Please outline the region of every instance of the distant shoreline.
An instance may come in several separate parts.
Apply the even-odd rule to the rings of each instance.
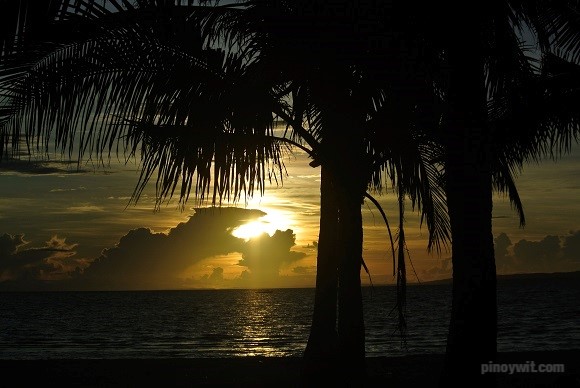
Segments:
[[[564,272],[542,273],[532,273],[510,274],[505,274],[497,275],[497,281],[499,282],[515,280],[537,280],[541,279],[560,280],[580,280],[580,271],[573,271],[571,272]],[[436,280],[428,281],[423,281],[420,283],[409,283],[409,285],[427,285],[448,284],[452,284],[452,278],[447,278],[445,279]]]
[[[300,387],[301,358],[295,357],[248,357],[231,358],[129,359],[89,359],[5,360],[0,361],[3,376],[0,386],[5,387],[52,384],[62,387],[196,387],[201,386]],[[525,352],[499,352],[497,362],[522,364],[532,361],[536,364],[565,364],[565,373],[538,373],[498,374],[499,387],[517,386],[544,387],[580,387],[580,349],[568,350]],[[443,364],[443,354],[423,354],[394,357],[367,357],[368,386],[400,386],[435,387]]]
[[[124,291],[131,292],[168,291],[200,291],[223,290],[239,290],[239,288],[189,288],[167,289],[129,289],[117,290],[118,289],[107,290],[53,289],[49,287],[43,289],[31,290],[14,286],[7,282],[3,283],[5,284],[0,283],[0,292],[10,293],[15,292],[35,293],[38,292],[122,292]],[[577,281],[580,285],[580,271],[574,271],[570,272],[536,273],[496,275],[498,282],[536,280]],[[408,281],[407,286],[436,285],[452,285],[452,278],[417,282],[413,281]],[[363,288],[382,287],[395,287],[397,284],[385,283],[379,283],[372,285],[363,285]],[[279,289],[277,288],[255,288],[261,292],[266,292],[269,290]],[[313,287],[287,287],[291,289],[297,288],[302,289],[315,289],[314,285]],[[252,288],[242,288],[246,290]]]

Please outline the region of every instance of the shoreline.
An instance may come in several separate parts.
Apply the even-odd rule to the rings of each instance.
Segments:
[[[87,359],[7,360],[0,360],[2,375],[2,387],[54,384],[61,387],[193,387],[203,386],[299,387],[302,359],[298,357],[258,357],[249,356],[234,358]],[[535,365],[562,364],[566,367],[564,373],[498,373],[498,387],[580,387],[580,349],[570,350],[520,352],[499,352],[496,363],[525,364],[533,361]],[[390,357],[370,357],[366,359],[369,387],[384,386],[436,387],[443,362],[444,354],[421,354]]]

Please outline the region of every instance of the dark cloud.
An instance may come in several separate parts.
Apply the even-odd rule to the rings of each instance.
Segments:
[[[512,245],[512,243],[506,233],[502,233],[494,239],[495,250],[496,270],[499,273],[507,273],[511,271],[515,264],[513,256],[510,255],[508,251]]]
[[[4,235],[0,237],[0,283],[6,288],[26,279],[26,285],[30,286],[30,279],[39,280],[37,286],[44,287],[42,281],[60,278],[59,287],[66,289],[120,289],[175,288],[179,283],[178,275],[190,265],[207,257],[242,251],[244,241],[231,235],[232,230],[251,219],[262,217],[266,213],[257,210],[234,208],[207,208],[197,209],[187,222],[179,224],[168,233],[157,233],[145,228],[134,229],[121,238],[116,246],[104,250],[98,258],[91,260],[74,258],[76,245],[67,244],[65,240],[55,236],[40,247],[22,248],[28,244],[23,235]]]
[[[54,236],[41,246],[23,248],[32,244],[25,240],[22,234],[17,235],[3,234],[0,238],[0,282],[12,286],[24,280],[28,283],[36,281],[42,284],[53,281],[68,279],[88,265],[86,260],[74,258],[76,245],[67,243],[65,239]]]
[[[27,158],[3,158],[0,162],[0,172],[10,172],[23,174],[38,175],[59,174],[82,173],[88,172],[88,170],[79,167],[76,161],[64,160],[57,160],[48,162],[31,160]]]
[[[564,259],[573,260],[571,261],[580,262],[580,230],[576,231],[570,231],[568,235],[563,238],[562,252]]]
[[[439,264],[428,269],[422,271],[421,280],[427,280],[425,281],[433,280],[446,279],[451,277],[452,273],[452,269],[451,258],[447,258],[440,260]]]
[[[224,279],[224,275],[223,277],[224,272],[223,268],[219,267],[215,267],[210,275],[207,274],[202,276],[198,282],[192,279],[194,283],[199,283],[200,286],[207,287],[223,287]]]
[[[0,258],[4,261],[6,257],[14,255],[17,252],[18,248],[29,243],[24,240],[24,234],[14,235],[4,233],[0,238]],[[1,261],[0,265],[2,265]]]
[[[224,272],[223,268],[219,267],[216,268],[215,267],[210,276],[208,277],[209,281],[214,282],[219,282],[223,281],[223,272]]]
[[[289,229],[285,231],[278,230],[271,236],[265,233],[248,241],[242,248],[242,258],[239,262],[239,265],[247,267],[254,279],[271,279],[277,277],[281,268],[299,260],[305,256],[303,252],[290,251],[295,244],[295,236],[292,230]]]
[[[520,240],[514,244],[505,232],[500,234],[494,239],[497,274],[504,274],[550,272],[567,272],[580,270],[580,230],[578,231],[571,231],[565,236],[548,235],[538,241]],[[439,265],[423,271],[423,277],[429,280],[435,279],[448,278],[452,276],[451,259],[446,259]]]
[[[506,256],[508,253],[508,248],[512,245],[511,241],[507,235],[506,233],[501,233],[499,236],[494,239],[495,253],[496,257],[501,256]]]
[[[542,240],[536,241],[529,241],[525,239],[520,240],[511,246],[511,244],[505,246],[499,245],[499,251],[497,242],[500,237],[508,241],[510,239],[501,235],[496,239],[496,260],[498,264],[498,273],[519,273],[542,272],[560,272],[575,271],[580,269],[580,231],[570,231],[569,235],[561,236],[547,235]]]
[[[273,286],[278,281],[289,280],[279,275],[282,269],[304,257],[304,253],[291,251],[295,244],[295,236],[292,230],[277,231],[271,236],[267,234],[246,241],[231,234],[234,229],[247,222],[267,215],[260,210],[235,208],[198,208],[188,221],[179,224],[167,233],[157,233],[147,228],[138,228],[130,231],[120,239],[114,247],[104,249],[99,257],[91,261],[75,258],[75,245],[55,236],[40,247],[30,247],[22,235],[5,235],[0,238],[0,269],[2,277],[0,284],[5,289],[19,281],[27,287],[32,287],[31,279],[37,281],[36,288],[46,289],[45,280],[61,280],[50,283],[59,289],[90,290],[152,289],[170,289],[188,287],[242,287],[266,285]],[[232,253],[242,254],[238,264],[241,268],[238,277],[224,279],[224,268],[214,267],[211,273],[198,278],[183,279],[184,273],[193,265],[207,258],[225,256]]]
[[[514,244],[513,251],[517,266],[520,266],[528,272],[541,271],[545,270],[550,267],[550,263],[555,265],[560,260],[561,252],[560,238],[557,236],[549,235],[538,241],[528,241],[523,239]]]
[[[297,266],[292,269],[292,272],[301,275],[316,275],[316,267],[314,266],[307,267],[305,266]]]
[[[108,289],[122,289],[126,288],[143,289],[175,288],[180,282],[179,277],[184,270],[193,264],[209,257],[242,251],[244,241],[231,235],[232,230],[251,219],[258,218],[266,214],[258,210],[235,208],[205,208],[196,210],[187,222],[179,224],[168,233],[155,233],[146,228],[135,229],[123,236],[115,247],[106,249],[101,254],[84,273],[81,279],[84,287],[104,287]]]
[[[220,267],[213,268],[212,272],[203,276],[199,279],[188,279],[187,284],[191,287],[236,288],[286,287],[295,285],[296,276],[281,275],[281,271],[289,268],[295,263],[305,257],[305,253],[291,250],[295,245],[295,235],[291,229],[284,231],[278,230],[271,236],[266,233],[248,240],[239,239],[241,243],[238,252],[242,254],[242,259],[238,261],[238,266],[245,267],[236,277],[224,278],[224,270]],[[291,273],[310,279],[316,273],[316,267],[301,267],[290,268]]]
[[[295,246],[295,235],[291,229],[284,231],[278,230],[271,236],[266,233],[250,239],[247,241],[240,239],[241,243],[238,253],[242,253],[242,259],[238,261],[238,266],[245,267],[237,277],[227,279],[223,277],[224,270],[220,267],[214,268],[210,274],[206,274],[197,280],[189,279],[188,284],[194,287],[204,287],[251,288],[289,286],[293,283],[290,277],[281,275],[281,271],[305,257],[305,253],[290,250]],[[316,269],[315,267],[298,267],[291,269],[291,273],[310,277]]]

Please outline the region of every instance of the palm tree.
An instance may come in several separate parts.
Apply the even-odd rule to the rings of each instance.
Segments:
[[[209,31],[223,31],[215,36],[239,49],[228,52],[203,48],[201,34],[196,45],[182,39],[177,51],[174,46],[180,35],[170,29],[159,39],[158,8],[144,26],[125,25],[122,14],[109,15],[106,9],[98,9],[112,25],[125,26],[87,44],[67,48],[47,59],[79,74],[92,74],[81,83],[43,85],[53,92],[70,97],[79,92],[83,99],[63,98],[62,112],[79,112],[80,107],[94,101],[85,113],[107,113],[119,116],[112,127],[92,120],[93,130],[80,138],[80,150],[110,151],[119,135],[127,135],[125,146],[134,153],[141,144],[144,167],[140,190],[158,168],[159,198],[172,195],[179,177],[183,178],[179,197],[187,201],[192,184],[201,198],[209,194],[210,182],[216,183],[211,199],[218,202],[225,196],[238,197],[242,189],[263,189],[268,160],[280,169],[281,141],[271,132],[272,111],[292,125],[291,139],[307,143],[315,163],[322,164],[320,247],[318,261],[316,304],[307,354],[327,354],[337,349],[360,363],[364,358],[364,326],[360,301],[361,232],[360,203],[368,186],[379,188],[383,172],[394,171],[400,198],[416,189],[415,199],[426,208],[443,200],[419,188],[436,188],[429,179],[413,181],[405,178],[437,176],[432,163],[405,164],[401,145],[412,144],[431,132],[439,135],[444,149],[445,181],[453,233],[454,295],[447,356],[447,372],[468,365],[476,375],[479,363],[495,358],[496,334],[495,275],[491,234],[491,193],[494,188],[507,191],[522,217],[521,204],[513,183],[513,167],[547,150],[542,144],[560,128],[541,116],[529,124],[545,123],[534,131],[518,131],[519,112],[534,102],[521,94],[535,79],[531,61],[525,58],[517,34],[518,21],[533,25],[543,43],[550,33],[540,15],[548,15],[555,27],[571,25],[570,21],[536,9],[534,3],[520,4],[506,1],[511,7],[478,9],[463,19],[448,19],[447,9],[429,9],[431,19],[454,25],[466,34],[433,34],[438,29],[400,4],[391,18],[374,12],[396,31],[404,31],[402,42],[389,36],[382,42],[418,50],[396,66],[387,60],[386,49],[369,57],[369,46],[341,32],[352,30],[353,21],[344,15],[327,30],[314,22],[329,14],[323,4],[271,7],[269,3],[255,2],[253,7],[224,7],[200,14]],[[57,145],[67,148],[80,116],[72,115],[58,120]],[[42,124],[54,124],[55,116],[35,117],[37,105],[15,105],[28,110],[28,117]],[[396,69],[394,80],[372,66],[371,58]],[[189,75],[162,81],[157,75],[177,69]],[[11,139],[17,147],[20,128],[14,123],[12,136],[3,131],[4,143]],[[423,65],[396,82],[405,67],[427,59]],[[301,26],[299,39],[288,39],[284,29]],[[97,58],[109,58],[113,62],[83,62],[90,49]],[[424,212],[433,215],[430,226],[444,223],[441,211]],[[394,133],[406,133],[410,136],[393,148]],[[95,80],[107,80],[107,94],[94,87]],[[339,283],[339,328],[336,334],[336,292]],[[433,124],[439,113],[445,117],[443,131]],[[38,138],[50,137],[47,127],[39,126]],[[345,40],[348,44],[337,58],[335,47]],[[153,49],[163,56],[147,57],[139,54]],[[497,139],[500,128],[508,128],[507,139]],[[123,105],[117,104],[121,95],[135,96]],[[574,46],[573,40],[562,40],[563,47],[570,51]],[[3,38],[3,51],[12,51],[11,41]],[[430,228],[434,237],[445,237],[442,229]],[[95,4],[79,2],[84,13]],[[404,265],[399,265],[399,278],[404,285]],[[397,108],[386,94],[398,96]],[[355,236],[351,245],[339,236]],[[254,104],[238,106],[241,97]],[[107,66],[125,70],[107,73]],[[211,160],[218,162],[212,178]],[[380,87],[369,87],[370,79],[376,82]],[[135,40],[126,40],[128,33],[135,34]],[[423,82],[412,83],[419,73]],[[52,100],[33,101],[41,106]],[[283,98],[292,95],[292,106]],[[79,30],[90,36],[94,30]],[[425,71],[433,64],[437,71]],[[111,53],[111,42],[118,44]]]
[[[494,360],[497,352],[497,322],[496,275],[492,231],[492,192],[497,189],[507,191],[520,216],[520,224],[524,224],[523,210],[512,177],[525,162],[562,149],[559,144],[568,144],[578,131],[577,120],[573,109],[566,112],[557,109],[555,96],[564,97],[553,84],[536,57],[530,51],[522,37],[528,31],[533,33],[544,56],[560,47],[569,52],[577,52],[578,32],[573,15],[577,15],[578,7],[568,2],[546,1],[502,1],[492,3],[484,2],[428,4],[419,12],[402,3],[396,13],[417,50],[432,51],[428,60],[442,75],[433,82],[442,99],[442,124],[438,139],[444,150],[445,188],[451,225],[453,276],[452,309],[446,353],[446,364],[441,383],[446,385],[469,376],[475,385],[489,386],[494,383],[480,374],[480,363]]]
[[[145,2],[138,8],[115,13],[92,2],[77,1],[74,16],[64,20],[80,30],[81,43],[35,53],[21,77],[9,79],[2,85],[10,88],[7,113],[3,118],[3,142],[18,152],[22,130],[27,137],[42,139],[41,149],[54,137],[57,146],[81,157],[91,152],[104,159],[118,146],[142,158],[143,168],[135,199],[156,172],[159,201],[172,196],[180,182],[179,199],[186,202],[193,188],[196,198],[210,197],[213,204],[262,189],[270,173],[280,175],[284,142],[305,148],[322,167],[321,218],[315,310],[306,355],[329,357],[336,348],[347,367],[341,370],[364,373],[364,327],[361,296],[362,232],[361,204],[369,187],[380,192],[386,175],[397,185],[400,203],[408,194],[425,215],[433,245],[447,238],[444,199],[437,186],[439,170],[430,164],[433,141],[418,131],[409,131],[397,141],[384,142],[385,111],[391,102],[384,96],[394,75],[377,69],[376,60],[388,57],[385,52],[369,50],[366,34],[346,34],[360,21],[343,12],[326,25],[317,22],[331,13],[327,3],[308,2],[293,5],[264,1],[218,7],[181,7],[169,2]],[[404,287],[404,235],[400,226],[398,284]],[[276,114],[289,124],[288,136],[275,137],[272,126]],[[299,26],[302,34],[289,39],[285,29]],[[122,10],[126,4],[109,2]],[[113,117],[112,121],[101,121],[102,116]],[[106,30],[96,29],[102,22]],[[89,131],[78,132],[83,125]],[[379,18],[383,14],[367,13]],[[8,66],[5,75],[15,67]]]

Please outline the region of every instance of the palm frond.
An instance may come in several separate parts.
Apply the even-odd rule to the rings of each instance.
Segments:
[[[505,159],[494,160],[494,162],[492,178],[494,190],[500,193],[505,194],[508,196],[511,206],[516,212],[519,218],[520,227],[524,227],[526,222],[523,204],[521,200],[515,183],[516,171],[513,170],[518,167],[516,167],[507,163]]]
[[[382,191],[385,178],[390,180],[390,186],[404,189],[402,195],[410,197],[412,208],[421,212],[421,224],[426,223],[429,232],[428,251],[434,250],[439,253],[448,246],[450,239],[450,226],[447,212],[442,159],[442,149],[432,137],[433,129],[413,129],[413,116],[410,111],[408,117],[401,116],[401,112],[405,111],[404,107],[397,106],[396,110],[387,109],[379,113],[369,122],[369,126],[378,128],[370,138],[374,145],[373,149],[374,167],[371,179],[371,184],[374,190]],[[400,121],[392,121],[398,117]]]
[[[389,237],[392,256],[393,270],[393,276],[395,276],[396,270],[395,248],[392,234],[388,218],[384,210],[378,201],[373,196],[368,193],[365,193],[365,198],[369,199],[378,209],[385,223]]]
[[[407,324],[406,313],[406,297],[407,289],[406,266],[405,258],[406,248],[406,239],[404,229],[404,225],[405,221],[404,216],[404,188],[400,184],[397,197],[399,214],[399,227],[397,237],[397,264],[396,287],[397,291],[396,306],[398,313],[398,328],[402,343],[406,343]]]
[[[552,1],[548,2],[543,2],[540,16],[538,19],[539,23],[546,32],[550,40],[550,46],[564,51],[575,61],[580,60],[580,7],[576,2],[568,1]]]
[[[495,134],[494,147],[495,159],[505,160],[510,166],[519,168],[525,163],[538,161],[544,157],[555,158],[570,151],[572,144],[578,141],[580,118],[580,112],[577,108],[580,98],[580,67],[552,54],[546,54],[543,60],[542,73],[533,75],[515,85],[502,96],[491,101],[489,107],[490,124]]]
[[[515,16],[509,19],[510,14],[509,9],[507,13],[508,18],[498,18],[495,23],[493,30],[489,33],[486,50],[488,51],[485,76],[488,93],[488,99],[498,98],[501,94],[513,88],[514,84],[521,84],[522,78],[526,79],[539,72],[539,62],[535,55],[536,50],[532,42],[521,41],[521,37],[513,23],[518,21]]]
[[[76,152],[79,160],[86,156],[103,160],[122,150],[126,155],[143,157],[143,168],[140,185],[134,193],[140,194],[144,185],[158,165],[157,188],[161,197],[172,196],[181,178],[180,199],[186,200],[190,195],[193,176],[197,174],[196,193],[205,198],[209,188],[210,169],[213,169],[214,189],[212,200],[235,199],[244,191],[251,195],[255,189],[262,191],[265,180],[275,171],[283,171],[280,142],[270,140],[273,134],[273,105],[278,103],[267,80],[250,76],[249,65],[233,53],[215,49],[203,49],[199,40],[197,48],[184,49],[180,44],[170,44],[171,39],[161,40],[152,25],[130,24],[122,28],[113,29],[85,42],[67,46],[45,57],[18,82],[6,81],[1,124],[4,144],[12,143],[12,152],[17,153],[23,142],[39,151],[47,150],[51,144],[57,149]],[[240,147],[233,149],[233,138]],[[270,161],[278,168],[267,168]]]

